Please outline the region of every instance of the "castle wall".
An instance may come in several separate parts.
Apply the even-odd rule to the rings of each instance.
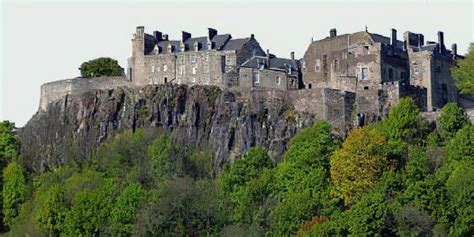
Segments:
[[[261,70],[252,68],[246,68],[242,67],[244,68],[240,68],[240,87],[242,91],[249,90],[255,88],[255,89],[262,88],[269,89],[286,90],[297,89],[298,85],[297,78],[291,77],[285,72],[281,71],[265,69]],[[253,80],[253,73],[258,73],[259,77],[259,84],[254,86]]]
[[[131,86],[130,82],[123,77],[100,77],[96,78],[78,78],[56,81],[44,84],[41,86],[40,105],[40,110],[45,111],[48,105],[52,102],[62,98],[67,95],[78,95],[94,90],[104,90],[113,89],[122,86]]]

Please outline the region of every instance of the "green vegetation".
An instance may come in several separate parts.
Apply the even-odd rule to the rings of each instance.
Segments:
[[[310,127],[301,130],[290,142],[281,162],[277,164],[264,148],[256,147],[236,157],[217,174],[213,173],[212,152],[174,143],[168,135],[156,130],[125,131],[102,144],[87,163],[66,165],[42,174],[27,173],[19,158],[13,123],[3,122],[0,127],[0,154],[4,161],[2,188],[2,210],[4,230],[13,236],[99,236],[336,236],[472,236],[474,232],[474,127],[455,104],[446,104],[437,122],[439,128],[433,129],[422,117],[411,99],[404,99],[390,111],[386,119],[369,126],[352,130],[344,141],[334,136],[328,122],[316,122]]]
[[[111,58],[106,57],[103,57],[95,59],[82,63],[79,69],[82,77],[87,77],[87,78],[91,77],[112,76],[122,76],[123,74],[123,70],[118,63],[118,61]]]
[[[452,75],[456,82],[457,86],[462,94],[467,94],[474,95],[474,43],[471,43],[468,52],[466,56],[465,54],[465,59],[460,61],[457,68],[452,69]]]

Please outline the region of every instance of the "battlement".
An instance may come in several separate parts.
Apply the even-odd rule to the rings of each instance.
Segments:
[[[94,90],[107,90],[116,88],[122,86],[129,86],[131,85],[129,81],[127,81],[125,77],[99,77],[95,78],[77,78],[55,81],[43,84],[41,87],[40,103],[39,110],[44,112],[49,104],[67,95],[78,95]]]

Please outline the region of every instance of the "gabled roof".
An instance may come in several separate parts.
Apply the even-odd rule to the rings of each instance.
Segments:
[[[242,64],[241,67],[260,69],[261,65],[265,65],[264,66],[265,69],[274,70],[279,70],[288,71],[288,69],[291,69],[291,75],[297,76],[299,68],[296,60],[276,57],[272,55],[268,58],[263,56],[253,56],[253,57]]]
[[[242,49],[242,48],[246,42],[248,42],[250,38],[244,38],[240,39],[232,39],[227,42],[227,44],[225,44],[223,50],[238,50]]]

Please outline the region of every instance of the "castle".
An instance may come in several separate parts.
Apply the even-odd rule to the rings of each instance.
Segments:
[[[386,114],[391,105],[396,104],[399,98],[409,96],[413,98],[423,111],[432,111],[442,108],[447,102],[457,102],[458,94],[449,70],[461,56],[457,55],[455,43],[450,50],[445,48],[443,32],[438,32],[438,42],[429,41],[425,44],[423,35],[405,31],[403,41],[397,40],[397,31],[392,28],[390,37],[363,31],[350,34],[338,35],[336,29],[331,29],[329,36],[323,39],[311,42],[302,59],[296,60],[293,52],[290,59],[277,57],[263,50],[253,34],[247,38],[235,39],[229,34],[218,34],[217,30],[209,28],[207,37],[191,37],[190,33],[182,31],[181,40],[170,40],[167,35],[155,30],[152,36],[144,32],[144,27],[139,26],[132,40],[133,48],[132,57],[128,59],[129,67],[127,71],[128,78],[134,85],[160,84],[165,83],[213,85],[223,88],[236,88],[244,92],[263,89],[290,90],[311,90],[317,88],[327,88],[356,93],[355,105],[359,116],[370,121]]]
[[[40,109],[45,111],[48,103],[65,95],[78,94],[91,89],[112,89],[119,86],[141,86],[159,84],[210,85],[238,93],[244,97],[254,93],[261,94],[269,91],[276,95],[285,95],[293,101],[295,108],[321,115],[320,119],[335,120],[339,117],[343,118],[338,124],[349,124],[357,126],[378,120],[386,115],[390,107],[397,103],[401,97],[412,97],[422,111],[436,111],[443,107],[447,102],[458,102],[458,92],[450,73],[450,68],[456,65],[456,61],[464,57],[457,55],[456,43],[448,50],[445,45],[443,32],[438,32],[438,42],[425,41],[422,34],[407,32],[403,33],[403,41],[398,40],[396,30],[392,28],[390,37],[364,31],[349,34],[337,35],[336,29],[331,29],[328,36],[323,39],[312,41],[302,59],[295,59],[293,51],[288,58],[280,58],[263,49],[253,34],[245,38],[234,38],[229,34],[219,34],[217,30],[209,28],[206,36],[194,37],[189,33],[183,31],[180,40],[173,40],[159,30],[147,35],[143,26],[138,26],[132,38],[132,54],[128,61],[126,72],[126,80],[114,78],[103,80],[95,80],[80,78],[44,84],[42,88]]]

